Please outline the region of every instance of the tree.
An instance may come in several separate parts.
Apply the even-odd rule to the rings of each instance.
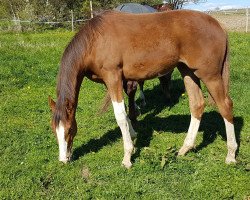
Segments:
[[[197,3],[206,2],[206,0],[167,0],[166,2],[171,5],[173,9],[181,9],[183,5],[189,2]]]
[[[71,20],[71,13],[74,13],[74,20],[81,19],[90,19],[90,0],[0,0],[0,19],[5,19],[12,20],[15,26],[15,30],[21,30],[24,26],[22,28],[20,20],[27,20],[35,22],[52,21],[63,22]],[[116,7],[122,3],[128,3],[133,2],[150,5],[152,6],[162,4],[162,0],[92,0],[92,2],[94,13],[98,13],[103,10],[112,9]],[[172,9],[181,9],[184,4],[189,2],[198,3],[207,1],[205,0],[165,0],[165,2],[169,4]]]

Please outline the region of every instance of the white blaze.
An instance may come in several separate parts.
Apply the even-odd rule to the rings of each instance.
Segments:
[[[59,161],[66,162],[67,162],[67,155],[66,157],[67,151],[67,142],[65,140],[65,131],[63,123],[60,120],[59,125],[56,129],[57,136],[59,147]]]

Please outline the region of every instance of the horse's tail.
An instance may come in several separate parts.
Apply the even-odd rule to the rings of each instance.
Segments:
[[[106,113],[111,103],[111,99],[109,94],[107,91],[106,94],[104,98],[101,106],[99,110],[99,114],[103,114],[105,111]]]
[[[225,96],[228,96],[229,90],[230,75],[230,71],[229,66],[230,66],[229,59],[229,44],[228,37],[227,35],[226,42],[226,47],[225,54],[223,62],[222,69],[221,73],[224,87]],[[208,99],[209,97],[209,104],[215,105],[215,104],[214,100],[210,94],[209,93]]]

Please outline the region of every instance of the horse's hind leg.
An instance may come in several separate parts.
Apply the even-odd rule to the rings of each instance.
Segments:
[[[132,137],[136,137],[136,133],[133,128],[129,119],[126,114],[124,101],[123,97],[123,93],[122,76],[120,71],[115,71],[115,69],[112,73],[112,71],[106,71],[104,74],[104,81],[108,89],[112,102],[115,116],[117,123],[121,130],[123,139],[124,149],[124,157],[122,163],[126,168],[130,168],[132,166],[131,162],[131,158],[133,151],[134,147],[131,136]]]
[[[135,96],[137,88],[138,83],[135,81],[128,81],[124,80],[123,82],[123,86],[124,90],[128,97],[128,101],[129,113],[128,115],[130,120],[134,122],[136,122],[137,118],[140,114],[140,110],[135,101]]]
[[[226,159],[226,163],[232,163],[236,162],[235,158],[235,154],[237,149],[237,144],[236,140],[235,135],[233,120],[233,113],[232,115],[233,104],[228,94],[225,93],[223,82],[221,75],[217,75],[219,76],[213,76],[213,78],[203,80],[215,102],[217,104],[219,111],[222,116],[224,120],[226,129],[227,141],[228,153]]]
[[[202,92],[200,88],[200,81],[194,74],[194,73],[185,66],[181,64],[178,68],[182,75],[184,80],[185,87],[189,97],[189,102],[191,114],[191,119],[190,124],[187,135],[184,141],[184,143],[180,150],[179,149],[178,155],[185,155],[189,150],[193,148],[195,144],[195,140],[197,135],[200,123],[201,118],[204,110],[204,106],[205,104]]]

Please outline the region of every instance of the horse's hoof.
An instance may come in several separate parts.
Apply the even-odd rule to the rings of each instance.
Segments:
[[[122,166],[126,167],[124,168],[130,169],[132,167],[132,163],[130,161],[128,162],[123,161],[122,164]]]
[[[71,160],[71,156],[69,157],[63,158],[59,158],[59,161],[65,164],[69,163]]]
[[[184,156],[189,150],[193,148],[194,147],[188,146],[182,146],[178,153],[178,156]]]
[[[227,164],[233,164],[237,162],[236,159],[232,156],[227,156],[225,162]]]

